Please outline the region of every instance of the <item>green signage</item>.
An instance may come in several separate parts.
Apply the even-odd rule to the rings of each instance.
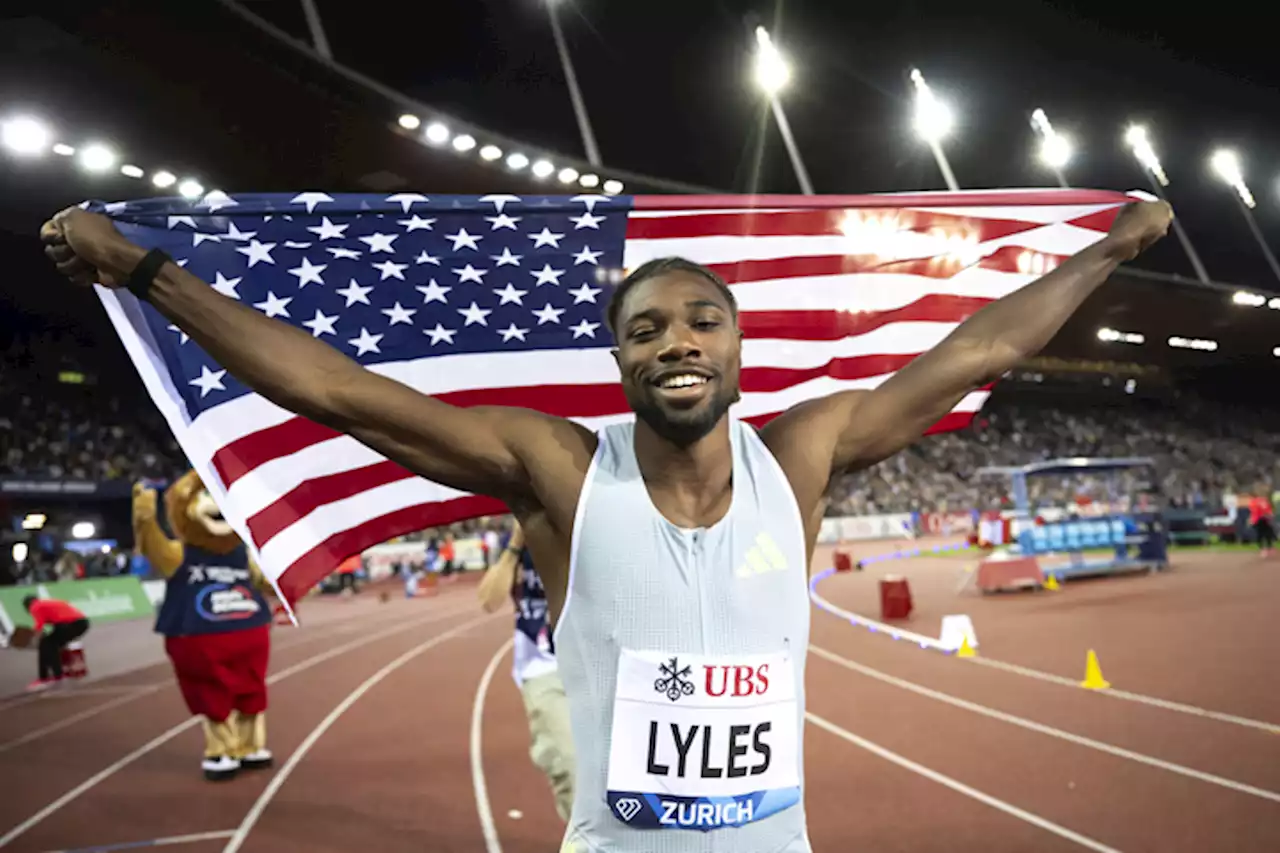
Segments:
[[[120,621],[154,616],[155,611],[138,578],[133,575],[42,584],[0,587],[0,624],[7,634],[17,626],[31,627],[32,620],[21,602],[27,595],[64,600],[76,607],[92,622]]]

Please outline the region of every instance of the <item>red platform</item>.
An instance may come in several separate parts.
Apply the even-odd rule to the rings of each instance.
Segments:
[[[835,570],[838,572],[850,572],[853,568],[853,561],[849,552],[845,551],[836,551],[834,557]]]
[[[986,559],[980,562],[977,572],[977,586],[983,592],[1041,586],[1044,582],[1044,577],[1037,560],[1033,557],[1025,556],[1012,559]]]
[[[913,604],[910,590],[907,580],[900,576],[887,576],[880,581],[881,618],[885,620],[904,619],[908,618],[913,608]]]

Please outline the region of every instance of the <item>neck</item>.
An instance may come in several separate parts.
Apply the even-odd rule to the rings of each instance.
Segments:
[[[713,500],[724,493],[731,483],[732,467],[732,453],[728,417],[723,417],[709,434],[687,446],[677,445],[660,436],[642,420],[637,419],[635,433],[635,451],[641,473],[648,487],[674,491],[697,501],[701,496]]]

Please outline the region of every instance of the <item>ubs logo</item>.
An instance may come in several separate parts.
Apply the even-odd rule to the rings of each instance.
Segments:
[[[784,571],[789,567],[785,556],[769,534],[762,532],[757,535],[753,545],[746,552],[743,562],[736,567],[735,572],[736,577],[743,579],[778,571]]]
[[[691,696],[695,690],[694,681],[690,678],[691,667],[687,665],[681,668],[676,657],[672,657],[668,663],[659,665],[660,677],[655,680],[654,686],[655,692],[664,693],[673,703],[683,696]]]

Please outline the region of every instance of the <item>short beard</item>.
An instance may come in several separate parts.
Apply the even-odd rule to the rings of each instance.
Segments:
[[[636,399],[630,401],[637,418],[646,424],[661,438],[679,448],[687,448],[711,433],[739,396],[735,391],[730,394],[717,394],[705,407],[692,411],[676,411],[675,418],[648,395],[642,394]]]

